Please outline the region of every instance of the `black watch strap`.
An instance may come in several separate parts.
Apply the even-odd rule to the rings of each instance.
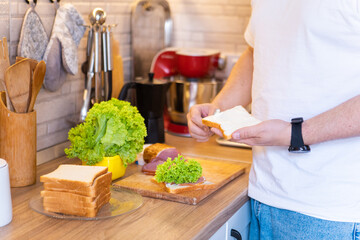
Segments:
[[[292,126],[291,135],[291,141],[288,151],[289,149],[289,152],[301,153],[308,152],[310,151],[310,147],[307,145],[305,145],[303,140],[302,133],[302,128],[303,118],[299,117],[301,118],[293,118],[291,121]]]

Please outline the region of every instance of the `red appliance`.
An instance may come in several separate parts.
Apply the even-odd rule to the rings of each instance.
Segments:
[[[158,79],[171,77],[177,74],[176,52],[178,50],[175,48],[166,48],[157,53],[153,59],[150,70],[150,72],[154,73],[154,78]]]
[[[220,56],[220,52],[211,50],[187,49],[181,49],[175,53],[176,55],[176,60],[178,72],[182,75],[188,78],[201,78],[214,75],[217,68],[219,64],[218,63]]]
[[[167,95],[167,104],[164,117],[164,127],[168,132],[176,135],[190,137],[187,125],[186,115],[191,106],[198,103],[208,102],[212,100],[213,95],[218,92],[218,88],[214,79],[215,70],[224,68],[225,64],[224,59],[220,57],[220,52],[215,50],[182,48],[166,48],[159,52],[153,59],[150,71],[154,73],[154,77],[158,79],[165,78],[170,81],[170,86]],[[196,91],[204,91],[202,92],[193,92]]]

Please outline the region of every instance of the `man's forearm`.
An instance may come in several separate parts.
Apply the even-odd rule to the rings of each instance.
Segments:
[[[360,136],[360,94],[332,109],[305,121],[302,128],[304,142],[309,145],[330,140],[351,137]]]
[[[213,101],[212,103],[219,107],[222,110],[228,109],[237,105],[241,105],[246,106],[251,102],[251,90],[253,70],[253,49],[249,46],[242,54],[232,70],[230,75],[224,87],[223,88]]]

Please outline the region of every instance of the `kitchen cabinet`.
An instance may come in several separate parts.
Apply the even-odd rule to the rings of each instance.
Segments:
[[[250,222],[251,218],[250,201],[248,200],[226,223],[209,239],[212,240],[234,240],[232,239],[241,240],[247,240],[248,238]]]
[[[208,240],[225,240],[226,238],[226,237],[228,226],[227,222]]]

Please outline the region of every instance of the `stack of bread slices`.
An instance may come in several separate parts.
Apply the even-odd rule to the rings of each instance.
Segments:
[[[110,186],[112,179],[112,173],[108,171],[107,167],[64,164],[59,166],[56,170],[40,177],[40,181],[43,182],[44,190],[40,192],[43,199],[43,206],[46,211],[66,214],[87,217],[95,217],[102,206],[109,202],[111,197]]]

